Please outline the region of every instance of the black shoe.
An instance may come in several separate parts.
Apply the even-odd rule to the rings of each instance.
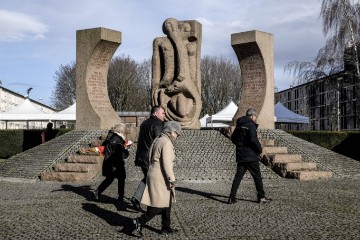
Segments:
[[[163,234],[170,234],[178,232],[179,230],[175,228],[167,227],[169,228],[162,228],[161,230]]]
[[[228,204],[235,204],[237,202],[236,198],[232,197],[229,197],[228,202]]]
[[[273,200],[271,198],[263,197],[264,198],[259,198],[258,201],[258,203],[269,203]]]
[[[142,225],[140,224],[138,219],[133,219],[133,223],[135,226],[135,227],[134,231],[139,235],[142,237],[143,236],[142,229]]]
[[[138,200],[133,197],[134,198],[130,198],[132,199],[130,200],[134,208],[139,211],[143,211],[142,210],[141,206]]]

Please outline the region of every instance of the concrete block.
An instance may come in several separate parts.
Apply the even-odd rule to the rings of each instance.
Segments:
[[[282,163],[297,162],[301,162],[302,158],[303,157],[299,154],[272,154],[274,155],[269,155],[270,163],[274,164],[275,163]]]
[[[68,182],[79,182],[91,180],[97,177],[98,175],[98,173],[94,172],[83,173],[69,172],[45,172],[41,173],[41,180],[44,181],[49,181]]]
[[[328,171],[289,171],[287,175],[288,178],[294,178],[300,180],[311,180],[324,179],[328,179],[332,177],[332,172]]]
[[[58,172],[88,172],[95,171],[100,172],[101,170],[101,166],[100,164],[84,163],[58,163],[53,166],[53,169]]]
[[[69,163],[97,163],[102,162],[103,158],[103,157],[98,156],[86,155],[70,155],[67,159],[66,161]]]
[[[287,147],[275,147],[265,146],[267,147],[263,147],[263,153],[266,154],[284,154],[288,153],[288,151]]]

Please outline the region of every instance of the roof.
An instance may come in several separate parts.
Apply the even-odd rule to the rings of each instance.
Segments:
[[[284,106],[283,105],[283,104],[279,102],[275,105],[275,109],[276,123],[301,123],[308,124],[309,122],[309,118],[295,113],[290,110]]]
[[[56,120],[71,121],[75,121],[76,119],[76,101],[74,104],[63,110],[57,113],[51,115],[51,120]]]
[[[23,120],[49,120],[50,118],[50,114],[45,112],[34,106],[34,105],[27,97],[23,103],[10,110],[6,112],[0,113],[0,120],[25,121]]]
[[[57,110],[52,107],[40,102],[30,98],[28,98],[24,96],[9,89],[2,86],[0,86],[0,89],[18,97],[25,99],[29,99],[30,101],[39,105],[47,108],[53,111],[55,111]]]

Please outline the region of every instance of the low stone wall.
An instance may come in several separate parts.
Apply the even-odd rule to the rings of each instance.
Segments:
[[[202,181],[211,180],[232,180],[236,171],[235,150],[235,145],[218,130],[206,129],[208,130],[184,130],[175,145],[176,156],[175,169],[175,174],[178,180],[198,180]],[[5,161],[0,163],[0,177],[22,178],[29,179],[38,179],[42,171],[52,171],[51,166],[55,163],[64,162],[68,155],[73,154],[81,148],[88,146],[91,141],[98,138],[107,131],[103,130],[85,131],[81,131],[75,130],[10,158]],[[276,145],[288,147],[289,153],[297,153],[301,154],[304,162],[316,162],[319,170],[330,171],[334,173],[334,177],[360,177],[360,162],[335,153],[331,151],[293,136],[281,130],[258,130],[259,137],[266,139],[274,139]],[[126,161],[127,179],[131,181],[139,181],[143,176],[141,169],[134,166],[136,148],[136,139],[133,139],[135,142],[134,146],[130,150],[130,156]],[[263,178],[279,178],[279,176],[266,166],[262,164],[260,164]],[[245,178],[251,178],[250,174],[246,173]]]

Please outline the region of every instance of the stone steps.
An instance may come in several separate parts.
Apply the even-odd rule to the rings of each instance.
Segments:
[[[80,155],[71,155],[67,158],[65,163],[57,163],[52,166],[54,172],[43,172],[40,177],[42,181],[49,181],[70,182],[78,182],[90,180],[95,178],[100,175],[102,168],[102,162],[103,158],[98,156]]]
[[[54,171],[59,172],[83,172],[100,171],[101,165],[97,164],[89,163],[58,163],[53,166]]]
[[[275,145],[275,141],[271,139],[259,139],[260,143],[263,147],[268,146],[273,146]]]
[[[263,158],[260,160],[267,166],[268,166],[275,172],[282,177],[287,178],[292,178],[300,180],[311,180],[331,178],[332,176],[332,172],[324,171],[317,171],[317,164],[313,162],[304,162],[301,154],[296,154],[288,153],[288,148],[281,146],[276,146],[275,142],[260,140],[263,145]]]
[[[296,162],[300,162],[302,161],[302,157],[301,154],[272,154],[274,155],[269,155],[269,161],[272,163],[281,163]]]
[[[327,179],[332,178],[332,172],[330,171],[291,171],[287,173],[287,177],[290,178],[301,180],[310,180]]]
[[[81,155],[75,154],[77,155],[71,155],[67,158],[67,162],[70,163],[97,163],[101,161],[102,161],[102,157],[101,157],[97,155]]]
[[[40,177],[42,181],[48,181],[71,182],[78,182],[91,180],[97,177],[101,174],[102,169],[103,157],[100,157],[96,152],[84,151],[90,148],[81,148],[78,152],[78,154],[73,154],[67,157],[64,163],[56,163],[52,165],[52,171],[43,172]],[[91,147],[98,146],[105,140],[102,139],[106,138],[107,133],[102,133],[100,138],[95,139],[91,139],[90,144]]]
[[[287,163],[275,163],[272,167],[273,170],[283,177],[287,177],[288,175],[286,174],[290,171],[311,171],[316,170],[316,163],[304,162],[289,162]]]
[[[288,152],[288,151],[287,147],[278,147],[270,146],[267,146],[263,147],[263,153],[266,154],[287,154]]]
[[[95,172],[89,172],[85,173],[81,172],[43,172],[41,175],[41,180],[44,181],[49,181],[68,182],[79,182],[91,180],[97,177],[99,173]]]

